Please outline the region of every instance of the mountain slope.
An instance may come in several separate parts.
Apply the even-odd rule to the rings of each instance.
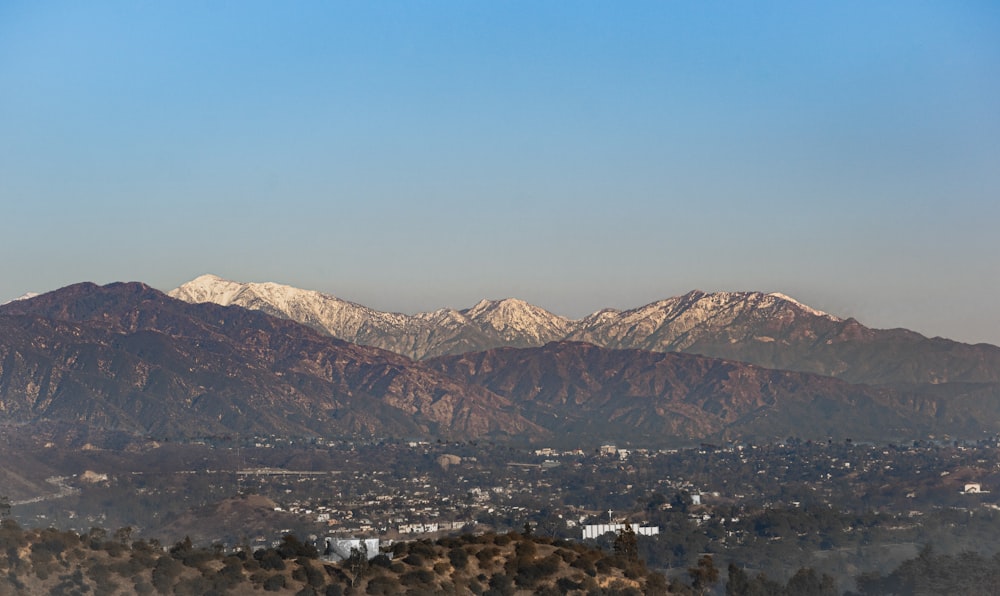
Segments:
[[[735,438],[782,439],[790,434],[815,437],[846,436],[871,439],[899,436],[918,436],[940,425],[933,415],[932,401],[918,394],[852,384],[819,375],[773,370],[737,362],[684,354],[608,349],[576,342],[554,342],[540,348],[496,350],[430,359],[427,364],[453,377],[477,384],[516,402],[528,418],[554,431],[554,436],[591,436],[605,439],[668,443],[695,438]]]
[[[113,284],[102,287],[84,283],[0,307],[0,409],[6,421],[71,420],[108,428],[181,435],[222,433],[427,436],[544,434],[543,430],[511,412],[509,401],[479,388],[458,383],[394,353],[344,342],[318,333],[299,324],[240,308],[225,308],[210,304],[194,305],[175,300],[141,283]]]
[[[594,343],[605,347],[669,352],[677,351],[743,361],[771,368],[809,372],[832,376],[851,382],[894,385],[952,382],[1000,382],[1000,348],[987,345],[970,345],[939,338],[929,339],[908,329],[878,330],[865,327],[853,319],[841,319],[807,307],[783,295],[752,292],[707,293],[694,291],[683,296],[661,301],[628,311],[603,311],[586,318],[567,339]]]

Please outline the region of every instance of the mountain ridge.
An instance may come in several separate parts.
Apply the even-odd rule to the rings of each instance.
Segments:
[[[854,383],[886,384],[895,386],[957,382],[1000,382],[1000,347],[984,344],[971,345],[940,338],[929,338],[907,329],[872,329],[851,318],[842,318],[814,309],[780,292],[705,292],[697,290],[627,310],[603,309],[577,320],[562,317],[518,299],[484,300],[465,310],[446,309],[413,315],[385,313],[314,291],[281,286],[285,302],[248,299],[232,291],[233,285],[251,290],[268,284],[241,284],[206,274],[171,291],[169,295],[189,301],[209,300],[215,284],[222,288],[213,293],[232,297],[230,303],[296,320],[347,341],[388,349],[418,360],[503,347],[539,347],[551,341],[582,341],[608,348],[691,353],[752,363],[764,367],[829,375]],[[335,318],[322,314],[335,306],[338,314]]]

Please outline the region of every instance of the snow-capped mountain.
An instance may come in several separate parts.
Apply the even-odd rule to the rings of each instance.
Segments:
[[[839,324],[841,319],[811,308],[779,293],[741,292],[704,293],[696,290],[682,296],[670,298],[627,311],[604,310],[584,318],[569,338],[614,348],[636,348],[657,351],[686,351],[707,336],[720,337],[729,343],[778,341],[792,329],[806,325],[811,327],[817,324]],[[804,334],[809,335],[812,331],[804,330]]]
[[[173,294],[206,300],[195,305],[171,298],[142,283],[78,284],[0,307],[0,409],[13,422],[53,421],[180,436],[226,433],[287,433],[325,436],[516,437],[532,440],[586,436],[649,441],[788,436],[789,432],[866,437],[925,436],[929,433],[996,434],[1000,422],[1000,348],[929,339],[907,330],[876,330],[807,308],[778,294],[694,292],[627,311],[605,310],[575,322],[517,300],[485,301],[467,310],[444,309],[412,316],[379,312],[329,296],[274,284],[243,284],[207,277]],[[416,352],[451,353],[419,362],[392,352],[341,340],[275,314],[290,313],[364,338]],[[585,335],[587,341],[548,341],[556,333]],[[537,347],[511,347],[514,342],[546,343]],[[797,372],[811,368],[827,376]],[[482,349],[492,342],[506,347]]]
[[[226,280],[214,275],[203,275],[169,292],[169,296],[193,303],[211,302],[224,306],[235,305],[303,323],[345,341],[387,349],[416,359],[507,346],[537,346],[564,337],[570,330],[570,321],[520,300],[483,301],[468,310],[441,309],[433,312],[409,315],[379,311],[323,293],[274,283],[242,283]]]
[[[497,334],[511,346],[537,346],[566,337],[574,327],[574,322],[566,318],[555,315],[543,309],[518,299],[509,298],[497,301],[482,300],[471,308],[461,313],[476,324],[486,333]]]
[[[303,323],[334,336],[355,343],[369,344],[362,339],[371,335],[397,334],[400,329],[405,328],[411,317],[404,315],[379,311],[323,293],[270,282],[262,283],[243,283],[226,280],[214,275],[203,275],[167,293],[172,297],[191,303],[213,303],[223,306],[235,305]]]
[[[906,329],[878,330],[816,310],[780,293],[694,291],[629,310],[603,309],[579,320],[570,320],[518,299],[484,300],[466,310],[445,309],[412,315],[381,312],[325,294],[272,283],[239,283],[206,274],[173,290],[169,295],[190,302],[211,302],[253,309],[302,322],[346,341],[383,348],[417,360],[502,347],[536,347],[558,340],[583,341],[607,348],[690,353],[742,361],[766,367],[832,375],[851,382],[891,384],[1000,381],[1000,347],[973,346],[938,338],[930,339]]]

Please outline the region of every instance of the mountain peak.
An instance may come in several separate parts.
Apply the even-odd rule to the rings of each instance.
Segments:
[[[483,300],[462,313],[486,331],[497,333],[505,340],[515,345],[540,345],[564,337],[572,327],[571,321],[519,299],[507,298],[500,300]]]
[[[232,304],[238,294],[245,289],[246,284],[227,280],[213,274],[205,274],[194,279],[169,292],[169,296],[189,302],[194,303],[212,302],[224,306]]]
[[[486,312],[494,312],[498,311],[505,312],[530,311],[535,310],[544,310],[522,300],[515,298],[505,298],[497,300],[482,299],[472,307],[464,311],[467,316],[474,317]]]

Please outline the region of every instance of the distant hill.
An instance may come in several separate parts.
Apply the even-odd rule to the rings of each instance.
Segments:
[[[583,341],[607,348],[689,353],[741,361],[771,368],[833,376],[854,383],[901,385],[959,382],[1000,383],[1000,348],[988,344],[971,345],[940,338],[931,339],[905,329],[879,330],[808,307],[781,293],[741,292],[708,293],[695,291],[626,311],[604,309],[580,320],[566,319],[517,299],[484,301],[466,310],[445,309],[414,315],[381,312],[325,294],[272,283],[238,283],[207,274],[180,286],[169,294],[187,301],[238,305],[301,322],[346,341],[383,348],[418,359],[505,347],[536,347],[558,340]]]

